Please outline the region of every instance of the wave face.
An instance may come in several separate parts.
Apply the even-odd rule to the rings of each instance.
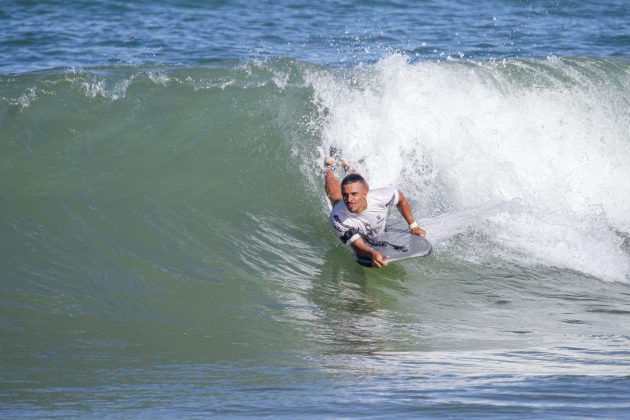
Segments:
[[[307,64],[281,60],[272,66],[264,64],[239,65],[230,63],[212,68],[97,68],[82,72],[64,71],[2,79],[2,140],[0,156],[2,203],[1,245],[5,316],[17,325],[15,335],[23,333],[31,322],[52,336],[41,342],[45,348],[62,329],[66,334],[113,330],[124,319],[131,325],[122,329],[158,334],[156,348],[169,348],[174,354],[196,346],[164,338],[170,334],[179,337],[183,328],[206,330],[192,341],[219,334],[235,322],[234,335],[249,334],[250,319],[245,324],[235,320],[235,309],[225,312],[223,294],[236,299],[244,292],[256,301],[265,264],[282,267],[287,261],[272,259],[294,245],[286,235],[306,224],[320,224],[319,197],[304,190],[299,161],[290,157],[298,135],[306,134],[304,122],[313,109],[308,87],[283,88],[282,83],[293,83],[290,74],[304,74]],[[310,272],[313,264],[306,256],[288,257],[294,270]],[[214,348],[214,355],[233,354],[235,338],[225,338]],[[322,235],[303,244],[308,253],[320,255]]]
[[[241,378],[278,378],[290,359],[309,367],[302,374],[320,378],[321,389],[334,389],[335,378],[381,369],[401,380],[390,392],[408,393],[410,359],[433,360],[447,390],[450,374],[460,375],[465,383],[487,367],[500,348],[503,366],[527,366],[525,387],[538,388],[535,377],[585,373],[610,378],[628,370],[617,352],[627,348],[629,334],[615,320],[628,313],[624,299],[630,277],[630,118],[629,114],[630,64],[623,60],[580,58],[519,59],[476,63],[471,61],[413,62],[394,54],[372,64],[337,70],[291,59],[217,63],[211,67],[139,66],[46,71],[0,78],[0,262],[3,376],[12,380],[13,396],[28,399],[30,382],[53,387],[84,385],[83,394],[102,393],[123,404],[124,395],[103,385],[119,379],[137,391],[138,407],[156,397],[152,389],[133,388],[134,379],[123,372],[131,366],[142,367],[136,374],[174,390],[177,373],[196,374],[185,365],[191,361],[210,363],[198,401]],[[334,144],[366,175],[371,186],[395,185],[406,194],[435,248],[430,258],[407,261],[379,272],[357,266],[328,227],[321,169],[322,153]],[[471,363],[470,376],[445,360],[452,350]],[[377,393],[380,382],[372,377],[359,388]],[[531,345],[543,348],[531,353],[508,353]],[[40,369],[57,371],[56,380],[43,378]],[[300,387],[286,397],[304,402]],[[532,361],[557,357],[557,362],[533,366]],[[267,358],[252,371],[246,361]],[[388,360],[361,357],[389,353]],[[529,404],[516,397],[516,408]],[[600,391],[584,388],[583,395]]]

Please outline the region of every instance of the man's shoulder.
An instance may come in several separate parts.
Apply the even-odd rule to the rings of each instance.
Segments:
[[[348,210],[343,201],[341,201],[335,205],[330,213],[329,220],[331,224],[339,223],[344,224],[350,226],[355,226],[359,221],[357,218],[358,215],[353,213]]]
[[[390,187],[381,187],[369,191],[368,196],[372,202],[377,202],[384,206],[388,206],[398,203],[399,195],[398,191],[394,188]]]
[[[329,217],[329,222],[333,228],[340,232],[344,232],[346,230],[351,227],[356,227],[357,221],[353,216],[353,214],[348,211],[343,201],[342,201],[334,205]]]
[[[368,191],[368,195],[390,195],[397,191],[395,188],[391,187],[378,187],[380,188],[371,189]]]
[[[343,201],[338,201],[338,202],[334,204],[330,214],[330,218],[332,219],[336,216],[338,218],[344,218],[348,217],[348,212],[346,207]]]

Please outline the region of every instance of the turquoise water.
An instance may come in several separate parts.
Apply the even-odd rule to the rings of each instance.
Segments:
[[[630,407],[630,217],[630,138],[627,6],[622,2],[603,2],[588,7],[570,2],[481,2],[473,8],[460,2],[430,2],[421,6],[395,2],[325,2],[315,6],[295,3],[184,2],[50,2],[4,2],[0,7],[0,185],[0,411],[3,417],[220,417],[265,416],[304,417],[604,417],[623,418]],[[358,267],[327,225],[321,164],[324,151],[333,143],[342,148],[374,186],[395,185],[406,194],[435,248],[432,255],[377,270]]]

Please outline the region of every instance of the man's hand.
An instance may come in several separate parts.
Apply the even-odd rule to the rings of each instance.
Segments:
[[[387,257],[377,251],[365,243],[362,238],[357,238],[351,245],[359,255],[370,258],[372,263],[373,267],[378,268],[387,266],[387,262],[385,260]]]
[[[388,265],[386,261],[385,260],[387,257],[376,251],[375,250],[372,254],[372,265],[377,268],[380,268],[384,267]]]
[[[425,237],[426,235],[426,231],[425,231],[419,227],[418,228],[417,226],[412,229],[411,228],[411,233],[418,236]]]

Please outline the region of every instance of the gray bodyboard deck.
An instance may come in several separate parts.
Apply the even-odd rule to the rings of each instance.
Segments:
[[[379,252],[387,257],[385,261],[389,263],[415,257],[422,257],[430,255],[432,247],[429,241],[425,238],[411,234],[406,224],[403,222],[388,223],[385,233],[373,241],[367,240],[368,244]],[[364,266],[372,267],[371,259],[354,254],[356,261],[360,264]]]

